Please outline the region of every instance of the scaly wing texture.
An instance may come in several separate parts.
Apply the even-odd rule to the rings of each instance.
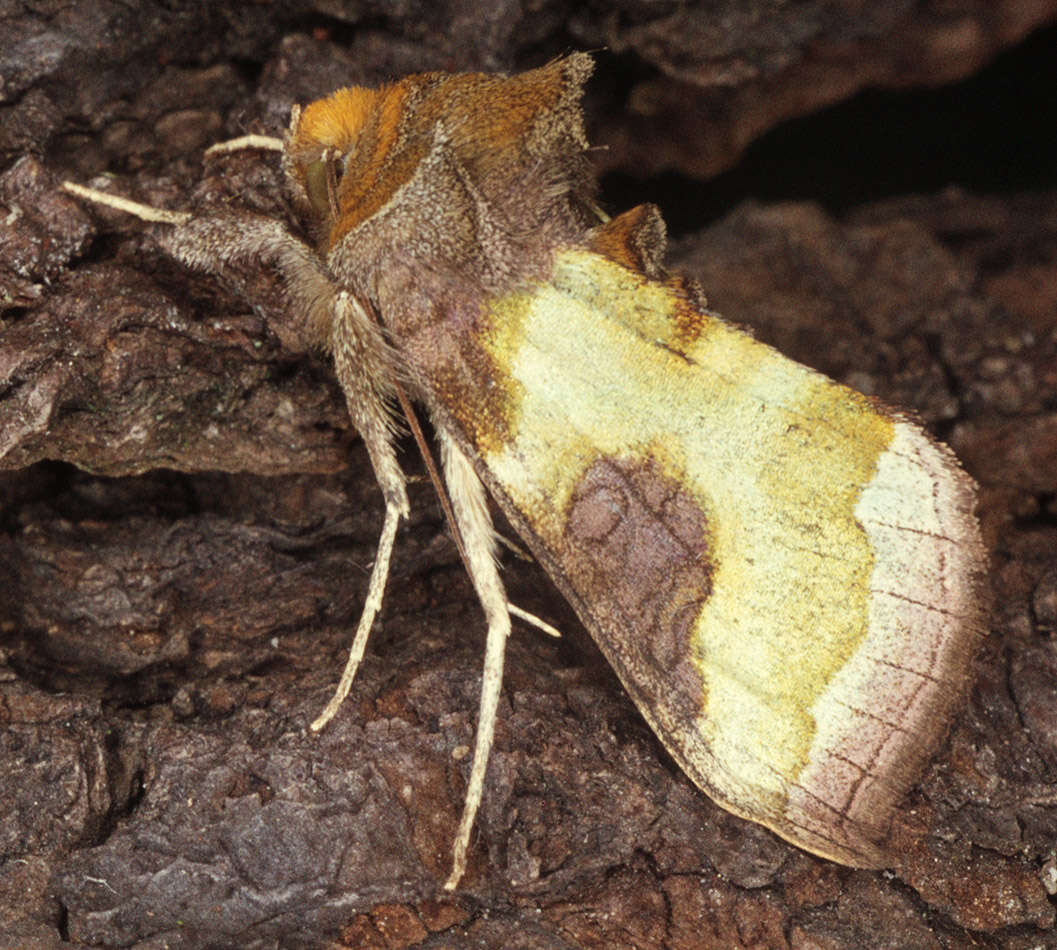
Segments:
[[[549,280],[492,303],[490,332],[482,335],[488,355],[507,377],[501,387],[515,394],[501,446],[478,443],[483,475],[522,534],[577,608],[643,713],[681,767],[717,802],[813,852],[856,866],[885,864],[881,842],[894,808],[936,744],[964,687],[981,624],[978,573],[985,559],[973,510],[973,487],[948,450],[901,416],[793,361],[685,302],[673,291],[586,250],[559,252]]]

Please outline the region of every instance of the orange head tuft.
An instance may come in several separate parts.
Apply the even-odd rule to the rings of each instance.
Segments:
[[[377,108],[378,101],[384,95],[384,91],[359,87],[347,87],[338,90],[326,98],[314,102],[304,107],[291,144],[294,149],[316,149],[333,148],[343,153],[350,149],[373,110]]]

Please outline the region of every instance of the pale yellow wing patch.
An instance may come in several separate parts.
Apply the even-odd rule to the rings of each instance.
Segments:
[[[494,303],[484,346],[520,396],[505,445],[481,447],[488,480],[593,631],[643,713],[693,780],[727,808],[768,825],[798,845],[851,864],[883,863],[877,844],[897,800],[932,747],[963,681],[980,621],[974,585],[983,553],[971,511],[972,487],[948,452],[907,421],[710,316],[687,311],[672,291],[587,251],[559,253],[550,282]]]

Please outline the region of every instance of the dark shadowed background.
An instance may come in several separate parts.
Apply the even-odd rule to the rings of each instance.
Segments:
[[[800,0],[447,2],[45,3],[0,6],[0,948],[629,948],[1022,949],[1057,946],[1057,99],[1057,0]],[[251,151],[203,161],[206,145],[250,131],[281,134],[291,107],[337,88],[425,70],[522,70],[577,48],[598,53],[584,106],[608,210],[655,200],[671,223],[672,265],[700,279],[714,308],[796,359],[917,413],[981,483],[981,516],[992,557],[993,617],[964,710],[898,820],[904,862],[892,872],[856,872],[809,856],[715,807],[678,772],[540,568],[508,552],[503,565],[512,600],[563,629],[560,643],[518,624],[511,639],[497,736],[467,876],[454,896],[443,892],[475,725],[484,623],[412,445],[405,446],[414,515],[401,532],[383,613],[348,704],[321,738],[304,731],[334,688],[360,607],[382,515],[381,499],[327,363],[285,349],[270,320],[275,274],[241,274],[231,287],[173,265],[139,221],[83,206],[56,188],[66,177],[175,209],[233,202],[282,215],[275,156]]]

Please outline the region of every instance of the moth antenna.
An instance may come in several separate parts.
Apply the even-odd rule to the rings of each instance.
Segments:
[[[68,192],[82,198],[132,215],[147,222],[174,225],[186,224],[192,217],[191,213],[171,211],[154,207],[96,189],[86,187],[70,181],[63,181],[62,188]]]
[[[218,154],[232,152],[247,149],[255,149],[276,151],[283,152],[284,144],[281,138],[256,134],[249,134],[226,141],[216,143],[205,150],[204,155],[208,156]]]

